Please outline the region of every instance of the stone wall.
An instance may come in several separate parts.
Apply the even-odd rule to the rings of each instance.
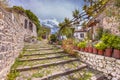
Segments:
[[[9,71],[12,64],[14,63],[15,59],[19,54],[24,46],[24,39],[27,37],[29,37],[24,35],[29,34],[30,37],[34,36],[37,37],[36,28],[34,24],[26,17],[18,14],[16,13],[11,13],[6,11],[2,8],[0,6],[0,80],[4,80],[4,79],[6,75]],[[33,25],[32,28],[33,26],[32,30],[31,30],[27,28],[25,28],[24,23],[25,25],[24,20],[27,19],[29,23],[30,21]]]
[[[99,71],[103,72],[106,76],[107,78],[108,76],[109,80],[120,80],[120,60],[118,59],[113,58],[111,57],[107,57],[95,54],[83,52],[78,51],[79,53],[80,60],[86,63],[92,68]]]
[[[95,36],[97,32],[96,33],[97,29],[97,28],[102,27],[104,28],[102,29],[107,29],[108,30],[113,34],[120,36],[120,8],[116,7],[115,4],[115,0],[110,0],[106,7],[105,6],[105,10],[96,17],[96,21],[97,20],[100,22],[98,24],[94,26],[94,31],[93,32]]]

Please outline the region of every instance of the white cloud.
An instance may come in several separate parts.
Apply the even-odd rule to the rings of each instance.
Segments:
[[[27,9],[29,9],[33,11],[38,17],[42,19],[51,18],[55,18],[59,20],[60,21],[64,19],[66,17],[70,18],[71,20],[72,18],[72,11],[74,11],[74,9],[79,7],[77,4],[73,3],[68,0],[12,0],[10,1],[14,4],[12,5],[17,5],[21,6],[20,5]]]

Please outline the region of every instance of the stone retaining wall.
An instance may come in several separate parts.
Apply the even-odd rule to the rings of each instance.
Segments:
[[[118,59],[113,58],[111,57],[107,57],[95,54],[83,52],[78,51],[79,53],[80,60],[86,63],[92,68],[99,71],[103,72],[106,76],[107,77],[111,80],[120,80],[120,60]]]
[[[28,19],[26,20],[30,21],[27,17],[20,15],[16,13],[11,13],[6,11],[2,8],[0,6],[0,80],[4,80],[6,76],[6,75],[9,71],[12,64],[14,63],[15,59],[19,54],[24,46],[24,42],[25,36],[29,31],[29,36],[37,36],[36,29],[36,28],[37,27],[33,26],[34,27],[33,31],[30,31],[27,27],[27,29],[24,28],[24,19]],[[21,22],[22,20],[23,22]]]

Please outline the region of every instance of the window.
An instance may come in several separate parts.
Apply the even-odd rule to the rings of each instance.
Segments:
[[[80,36],[82,38],[84,38],[84,33],[81,33]]]
[[[30,21],[29,23],[29,28],[32,32],[33,30],[33,25]]]
[[[25,18],[24,28],[27,29],[27,24],[28,22]]]

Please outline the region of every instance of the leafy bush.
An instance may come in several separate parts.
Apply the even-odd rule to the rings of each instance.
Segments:
[[[18,13],[22,14],[23,16],[25,13],[25,11],[22,7],[18,6],[13,6],[12,9],[13,10]]]
[[[113,48],[118,49],[120,50],[120,37],[116,36],[115,37],[115,38],[113,42],[113,46],[112,44]]]
[[[115,36],[111,34],[107,33],[103,34],[103,35],[101,39],[107,46],[108,48],[112,48],[113,43],[115,39]]]
[[[106,45],[104,42],[100,42],[96,44],[95,47],[96,48],[99,50],[103,50],[106,49],[107,46]]]
[[[53,33],[50,37],[50,41],[55,42],[57,41],[57,36],[54,34]]]
[[[85,48],[87,43],[85,42],[87,41],[81,41],[83,42],[79,42],[78,47],[83,48]]]
[[[40,37],[38,37],[37,40],[41,41],[43,39]]]

